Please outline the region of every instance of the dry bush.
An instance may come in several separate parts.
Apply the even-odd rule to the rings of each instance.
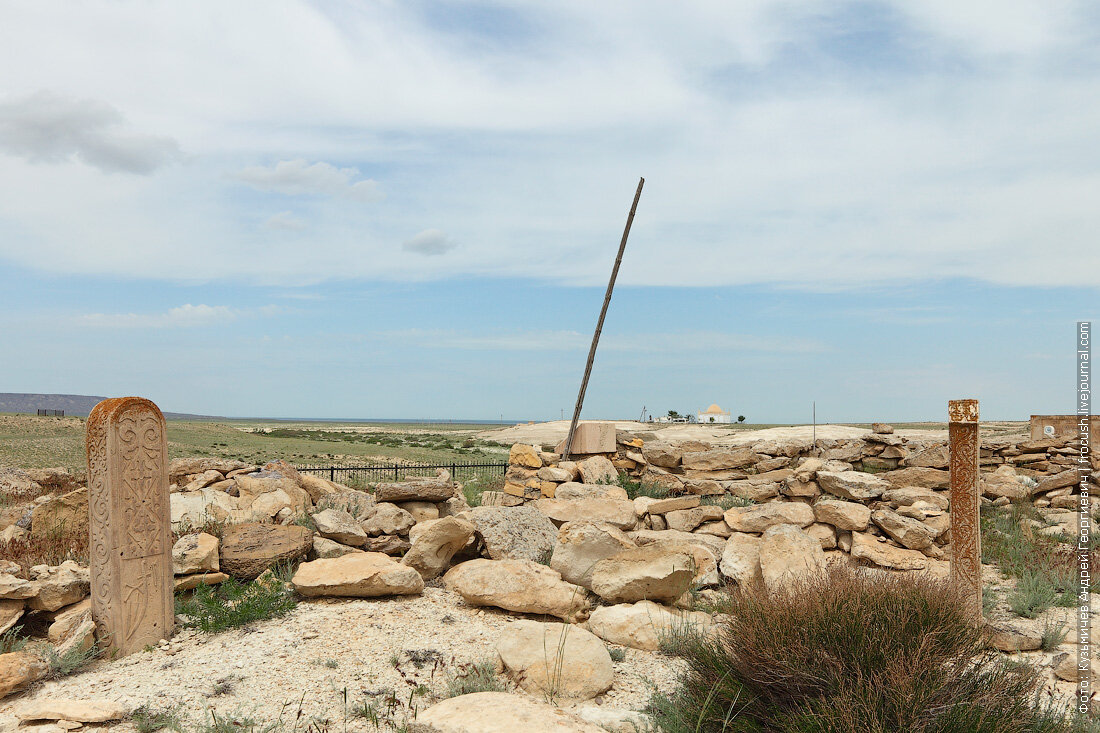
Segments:
[[[1006,661],[986,647],[982,632],[974,626],[946,582],[900,574],[872,573],[840,564],[819,577],[772,594],[761,591],[730,594],[725,611],[732,616],[717,637],[689,636],[679,649],[689,668],[675,693],[655,696],[650,707],[666,733],[693,731],[819,731],[884,733],[888,731],[1014,733],[1074,730],[1072,722],[1040,700],[1041,679],[1034,668]]]
[[[25,538],[14,540],[3,547],[0,555],[3,559],[13,561],[21,566],[24,573],[31,567],[42,564],[57,565],[67,560],[73,560],[84,566],[89,566],[89,537],[87,531],[68,531],[59,529],[42,536],[28,534]]]

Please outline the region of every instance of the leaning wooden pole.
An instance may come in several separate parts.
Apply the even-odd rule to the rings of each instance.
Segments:
[[[644,178],[640,178],[632,205],[629,213],[603,302],[596,328],[594,333],[574,411],[564,446],[563,459],[569,459],[575,432],[577,427],[582,409],[585,394],[591,373],[598,344],[614,287],[625,249],[631,227],[644,183]]]

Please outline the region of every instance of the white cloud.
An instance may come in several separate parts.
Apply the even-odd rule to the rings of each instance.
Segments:
[[[402,251],[429,256],[436,256],[444,254],[454,249],[457,245],[450,241],[445,232],[437,229],[426,229],[402,243]]]
[[[264,226],[269,229],[278,230],[301,231],[307,228],[307,224],[303,219],[296,217],[289,211],[283,211],[272,216],[265,222]]]
[[[377,182],[371,179],[352,181],[361,175],[357,168],[338,168],[326,162],[309,163],[303,159],[281,161],[270,167],[258,166],[247,167],[235,174],[235,178],[260,190],[271,191],[290,196],[309,195],[326,195],[366,203],[382,200],[383,195]]]
[[[195,305],[187,304],[157,313],[92,313],[79,316],[77,320],[82,327],[119,329],[123,328],[144,329],[161,328],[187,328],[206,327],[231,322],[243,317],[255,315],[270,316],[281,311],[277,306],[270,305],[250,310],[233,308],[223,305],[213,306],[202,304]]]
[[[71,98],[42,91],[26,97],[0,102],[0,150],[37,163],[57,163],[75,159],[106,172],[120,172],[148,174],[179,157],[179,146],[173,139],[128,131],[121,113],[110,105],[97,100]]]

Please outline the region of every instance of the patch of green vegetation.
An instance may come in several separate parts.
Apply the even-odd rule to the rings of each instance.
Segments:
[[[28,641],[28,637],[20,636],[23,626],[15,626],[0,635],[0,654],[20,651],[25,648]]]
[[[231,578],[217,585],[199,585],[189,597],[184,593],[176,596],[176,615],[182,618],[182,625],[208,633],[216,633],[255,622],[285,615],[297,605],[297,599],[291,588],[285,583],[275,578],[273,582],[260,580],[249,583],[243,583]]]
[[[503,488],[504,480],[503,476],[497,475],[484,475],[466,480],[462,483],[462,490],[465,498],[468,505],[472,507],[481,506],[481,494],[486,491],[501,491]]]
[[[630,500],[643,496],[660,499],[668,497],[670,493],[667,488],[649,482],[645,482],[633,478],[624,472],[619,472],[618,485],[625,489]]]
[[[67,676],[83,668],[102,653],[101,645],[97,642],[92,644],[86,649],[76,646],[64,652],[60,651],[52,645],[48,645],[45,649],[45,658],[48,669],[45,679],[56,679]]]
[[[493,664],[486,661],[471,663],[460,664],[455,671],[448,676],[445,697],[449,698],[479,692],[500,692],[509,690],[507,684],[497,673]]]
[[[1060,646],[1065,640],[1068,635],[1068,627],[1062,622],[1055,619],[1047,619],[1043,625],[1040,638],[1041,639],[1040,648],[1045,652],[1052,652]]]
[[[130,717],[138,733],[156,733],[156,731],[167,730],[182,733],[184,729],[178,708],[174,709],[164,709],[156,708],[146,704],[139,707],[133,711]]]

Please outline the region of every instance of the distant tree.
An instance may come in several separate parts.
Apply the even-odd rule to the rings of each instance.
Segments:
[[[675,419],[680,417],[680,413],[678,413],[678,411],[673,410],[669,410],[667,414],[669,418]]]
[[[744,415],[740,415],[736,418],[738,423],[742,423],[745,421],[746,417]]]

